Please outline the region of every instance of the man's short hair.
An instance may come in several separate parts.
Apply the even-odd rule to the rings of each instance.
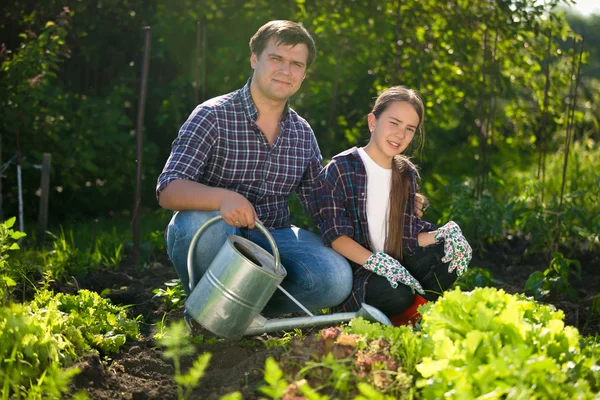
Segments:
[[[308,49],[307,68],[310,66],[316,57],[316,46],[312,37],[306,29],[300,25],[294,22],[285,20],[275,20],[267,23],[260,27],[250,40],[249,44],[251,52],[260,56],[266,47],[268,40],[272,37],[276,37],[276,45],[283,45],[294,46],[301,43],[306,45]]]

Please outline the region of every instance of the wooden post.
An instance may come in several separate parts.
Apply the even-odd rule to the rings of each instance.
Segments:
[[[38,232],[37,239],[38,245],[42,245],[45,240],[45,233],[47,228],[48,216],[49,187],[50,179],[51,153],[44,153],[43,158],[41,174],[41,191],[38,221]]]
[[[202,26],[202,56],[201,85],[202,89],[201,92],[202,100],[206,99],[206,74],[208,57],[207,52],[207,25],[205,22]]]
[[[140,226],[142,170],[142,142],[144,117],[147,83],[147,79],[149,63],[150,47],[151,27],[147,25],[144,29],[145,33],[144,56],[142,67],[142,72],[140,93],[137,122],[136,145],[136,160],[137,164],[136,173],[136,182],[133,221],[133,262],[135,266],[139,266],[140,256]]]
[[[194,86],[195,106],[199,104],[199,96],[200,76],[199,78],[200,72],[200,64],[201,64],[200,60],[201,54],[200,56],[201,36],[201,24],[199,19],[196,26],[196,42],[195,57],[193,66],[194,70]]]

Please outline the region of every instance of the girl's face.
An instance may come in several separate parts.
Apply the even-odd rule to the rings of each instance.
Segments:
[[[379,165],[385,168],[391,168],[393,157],[402,152],[407,148],[413,139],[420,121],[419,116],[413,105],[405,101],[394,101],[388,105],[386,109],[377,117],[371,113],[368,116],[368,125],[371,132],[371,138],[365,150],[374,161]]]

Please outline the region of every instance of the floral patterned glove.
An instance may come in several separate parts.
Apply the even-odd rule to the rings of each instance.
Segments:
[[[385,253],[381,252],[378,252],[371,255],[367,260],[363,266],[366,269],[372,271],[381,276],[387,278],[393,288],[398,288],[398,282],[411,287],[413,294],[415,290],[424,295],[424,290],[420,284],[397,260]]]
[[[445,225],[438,229],[434,237],[435,237],[436,242],[444,241],[444,250],[445,254],[441,261],[445,263],[450,262],[448,271],[452,272],[456,269],[458,276],[462,275],[467,269],[469,263],[472,257],[472,251],[471,247],[463,235],[459,226],[454,221],[450,221]]]

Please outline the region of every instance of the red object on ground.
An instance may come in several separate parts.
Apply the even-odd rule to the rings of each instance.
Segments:
[[[421,316],[418,311],[418,307],[429,302],[420,295],[415,293],[413,303],[410,307],[400,314],[394,315],[389,318],[393,326],[413,325],[419,320]]]

